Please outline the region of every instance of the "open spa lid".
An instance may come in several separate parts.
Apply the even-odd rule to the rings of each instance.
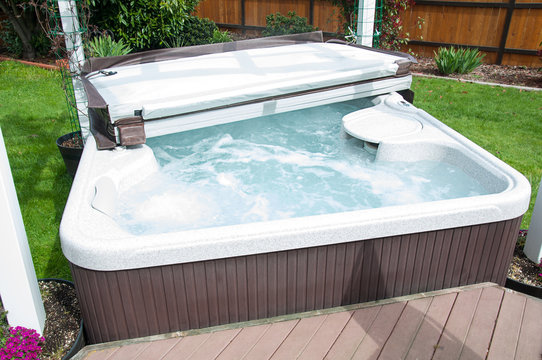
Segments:
[[[145,53],[128,55],[125,62],[119,56],[116,61],[99,63],[95,61],[86,65],[87,71],[84,81],[89,99],[89,111],[92,132],[96,136],[98,148],[111,148],[118,144],[129,145],[145,142],[143,121],[174,117],[181,115],[318,91],[406,76],[413,58],[401,53],[390,53],[359,46],[340,43],[322,43],[322,34],[318,32],[301,36],[258,39],[229,46],[232,51],[224,44],[214,52],[210,46],[185,48],[187,53],[178,54],[181,49],[165,49],[176,54],[150,52],[155,56],[145,57]],[[405,82],[404,89],[408,89],[410,82]]]

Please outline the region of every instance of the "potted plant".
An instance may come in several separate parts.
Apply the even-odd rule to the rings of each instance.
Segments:
[[[542,258],[538,264],[533,262],[524,255],[523,250],[527,233],[527,230],[520,230],[520,232],[514,253],[513,259],[508,271],[508,276],[506,280],[505,286],[510,289],[520,292],[542,299]]]
[[[47,359],[52,358],[66,360],[72,358],[85,344],[83,325],[73,283],[62,279],[47,278],[38,280],[38,283],[46,314],[46,319],[43,337],[34,330],[21,327],[9,327],[4,310],[0,301],[0,359]]]
[[[73,282],[64,279],[48,278],[38,280],[40,290],[46,314],[46,320],[44,332],[44,336],[45,340],[43,348],[43,355],[66,360],[74,356],[85,345],[85,341],[83,327],[83,322]]]

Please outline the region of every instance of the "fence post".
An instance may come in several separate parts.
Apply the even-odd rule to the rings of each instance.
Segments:
[[[314,0],[310,0],[309,7],[309,24],[314,25]]]
[[[503,31],[501,35],[501,39],[499,48],[497,54],[496,64],[501,65],[505,49],[510,27],[512,17],[515,6],[515,0],[509,0],[507,7],[507,11],[503,28]]]
[[[0,292],[4,308],[8,311],[7,316],[10,326],[22,326],[28,328],[35,329],[38,333],[43,334],[45,319],[45,311],[39,289],[26,235],[7,155],[2,133],[0,128],[0,227],[2,234],[0,244]]]

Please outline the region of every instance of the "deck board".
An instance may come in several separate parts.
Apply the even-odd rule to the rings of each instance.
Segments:
[[[428,359],[432,357],[447,321],[452,308],[458,295],[455,293],[437,296],[436,296],[431,299],[431,303],[427,312],[413,342],[408,350],[406,357],[407,360]]]
[[[381,352],[380,358],[387,359],[403,359],[414,340],[417,333],[422,323],[431,302],[431,298],[426,298],[408,302],[405,307],[393,331]]]
[[[294,359],[298,357],[318,330],[326,318],[326,316],[318,316],[301,319],[295,327],[271,357],[271,359]]]
[[[327,316],[322,325],[310,341],[298,359],[303,360],[321,359],[325,357],[345,326],[352,316],[353,312],[338,312]]]
[[[395,326],[405,307],[405,303],[400,302],[385,306],[385,311],[380,311],[377,317],[368,331],[362,342],[361,342],[353,356],[352,359],[377,359],[382,349]]]
[[[460,359],[485,359],[488,353],[495,325],[501,304],[504,290],[495,288],[484,288],[477,307],[466,339],[464,343]]]
[[[471,359],[507,360],[512,359],[539,359],[542,352],[542,301],[503,288],[495,284],[487,283],[476,285],[345,307],[272,319],[242,323],[178,334],[139,339],[125,342],[86,346],[73,360],[219,359],[225,360],[311,359]]]
[[[143,351],[151,345],[150,343],[138,343],[134,344],[120,348],[109,356],[107,359],[111,360],[134,359],[138,357]]]
[[[380,306],[376,306],[368,308],[356,310],[329,351],[325,358],[329,360],[338,359],[350,359],[356,351],[359,345],[363,340],[366,335],[368,330],[372,325],[382,307]]]
[[[181,340],[166,354],[164,356],[161,360],[171,360],[178,359],[180,353],[186,358],[190,357],[195,351],[200,348],[211,335],[212,334],[202,334],[199,335],[181,338]]]
[[[166,339],[153,342],[151,346],[146,347],[143,351],[133,358],[135,360],[154,360],[163,358],[180,340],[179,338],[173,338],[169,339]]]
[[[539,359],[542,355],[542,302],[536,300],[532,298],[527,298],[525,306],[525,310],[521,327],[515,359]]]
[[[479,300],[483,289],[476,290],[459,293],[456,300],[444,329],[443,333],[438,343],[435,348],[433,358],[445,360],[458,359],[462,351],[464,342]]]
[[[221,331],[212,333],[200,347],[186,359],[195,360],[208,360],[217,358],[220,354],[238,334],[242,329],[231,329],[229,330]]]
[[[264,335],[271,326],[272,325],[263,325],[259,326],[255,326],[251,327],[243,328],[240,332],[235,338],[224,350],[218,357],[217,359],[240,359],[244,357],[251,349],[250,344],[256,344],[260,338]]]
[[[270,358],[294,328],[299,320],[293,320],[291,321],[285,321],[272,324],[264,336],[259,339],[251,348],[249,352],[245,355],[245,360],[265,360]]]
[[[514,359],[516,351],[516,347],[518,342],[525,305],[527,298],[518,294],[509,292],[505,292],[502,303],[493,338],[491,347],[488,356],[488,360]]]

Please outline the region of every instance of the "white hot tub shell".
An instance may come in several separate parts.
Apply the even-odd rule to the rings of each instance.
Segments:
[[[152,150],[146,145],[117,146],[111,150],[99,150],[93,137],[87,141],[62,220],[60,234],[63,252],[70,262],[90,342],[101,342],[203,327],[348,304],[486,281],[504,283],[507,265],[510,261],[521,219],[528,206],[530,194],[529,183],[521,174],[431,116],[407,102],[396,92],[408,90],[411,80],[408,72],[396,74],[407,58],[347,45],[314,42],[199,56],[167,61],[107,68],[116,75],[90,73],[86,76],[106,102],[111,124],[124,117],[139,116],[146,138],[364,97],[373,97],[374,106],[351,113],[342,119],[345,132],[364,141],[375,154],[375,161],[408,161],[435,160],[454,164],[489,190],[487,195],[235,225],[133,236],[113,220],[118,191],[135,185],[160,170]],[[112,142],[123,143],[117,132]]]

